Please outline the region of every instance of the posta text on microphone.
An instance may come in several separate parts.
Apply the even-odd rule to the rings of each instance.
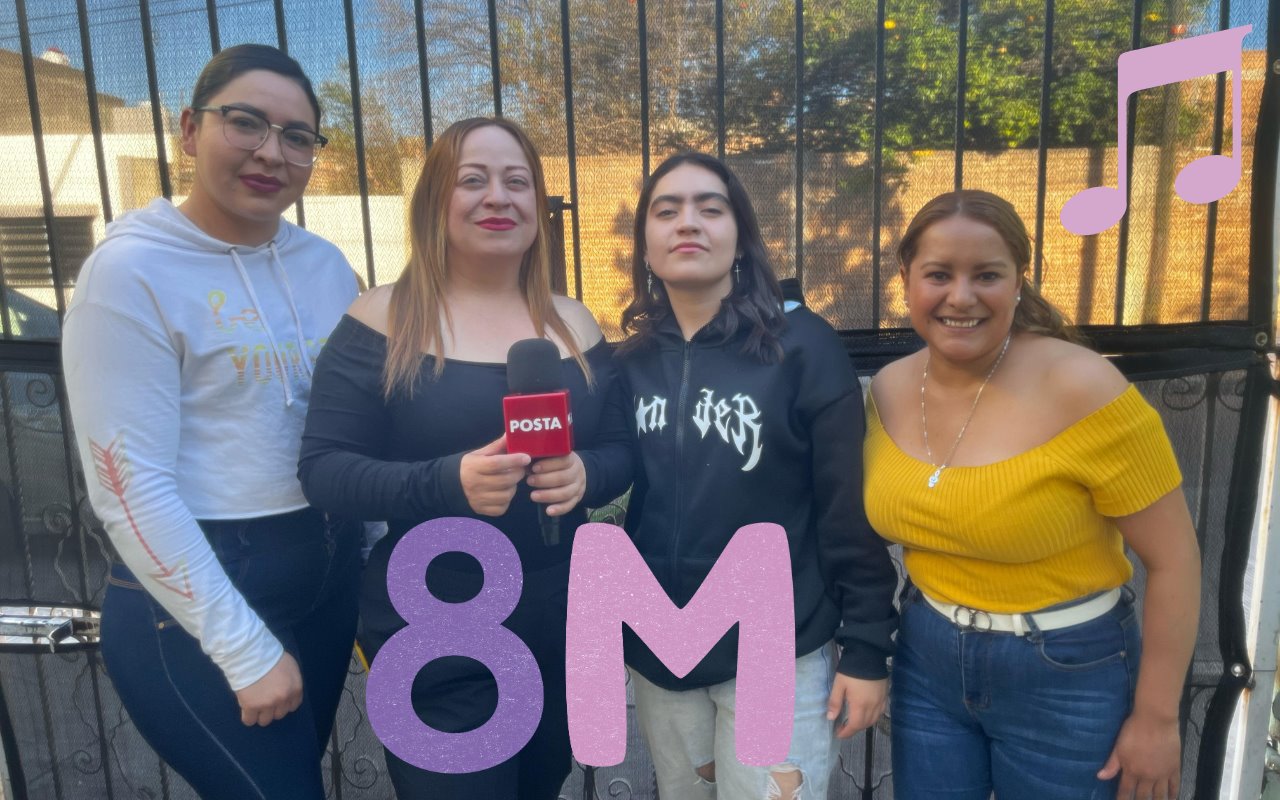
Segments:
[[[546,339],[528,339],[515,342],[509,350],[507,360],[508,395],[504,397],[505,444],[508,453],[524,453],[535,459],[568,455],[573,450],[569,394],[563,387],[560,354],[555,345]],[[559,518],[548,515],[546,505],[538,504],[537,509],[540,532],[545,546],[558,546],[560,541]]]
[[[544,339],[528,339],[516,342],[509,350],[507,362],[508,386],[509,393],[503,400],[507,452],[527,454],[534,458],[564,456],[573,450],[571,416],[568,392],[562,388],[560,353],[553,343]]]
[[[573,450],[571,420],[568,393],[563,391],[543,394],[506,396],[503,401],[506,430],[506,445],[508,453],[524,453],[536,458],[568,455]]]

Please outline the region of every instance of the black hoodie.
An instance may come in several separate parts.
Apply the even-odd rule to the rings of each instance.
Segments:
[[[746,330],[727,340],[705,327],[686,343],[673,316],[662,321],[652,343],[621,360],[631,395],[639,463],[625,527],[658,580],[678,607],[689,602],[736,531],[744,525],[769,521],[783,526],[789,538],[795,599],[797,658],[814,650],[834,637],[842,649],[839,672],[864,679],[884,678],[896,619],[892,598],[898,580],[884,543],[865,520],[862,497],[863,400],[860,386],[844,346],[828,324],[805,308],[790,312],[780,339],[784,354],[780,363],[767,365],[741,352]],[[738,629],[736,624],[686,677],[678,680],[628,628],[623,628],[626,662],[654,684],[676,690],[714,685],[736,676]]]

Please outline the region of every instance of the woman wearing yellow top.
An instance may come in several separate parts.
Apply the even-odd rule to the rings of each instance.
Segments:
[[[1181,476],[1159,417],[1117,370],[1094,352],[1073,343],[1060,316],[1026,279],[1031,249],[1024,225],[1008,202],[988,192],[962,191],[935,197],[912,220],[898,248],[911,324],[928,346],[885,367],[873,382],[865,450],[867,515],[882,536],[902,544],[911,586],[905,595],[891,695],[895,797],[964,800],[1064,800],[1068,798],[1176,798],[1180,767],[1179,700],[1199,617],[1199,558],[1194,529],[1180,488]],[[1132,604],[1126,543],[1148,571],[1141,645]]]

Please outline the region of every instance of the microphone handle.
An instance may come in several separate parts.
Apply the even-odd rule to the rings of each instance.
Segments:
[[[558,546],[560,542],[559,527],[559,518],[547,514],[547,508],[546,504],[536,503],[540,531],[544,545],[549,547]]]

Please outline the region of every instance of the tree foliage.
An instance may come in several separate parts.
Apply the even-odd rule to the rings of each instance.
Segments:
[[[1044,0],[968,0],[964,145],[968,149],[1004,149],[1038,144],[1046,14]],[[883,29],[883,146],[888,153],[954,147],[962,0],[889,0]],[[804,136],[807,149],[829,152],[871,150],[875,130],[877,22],[874,4],[861,0],[812,0],[804,4],[803,35]],[[731,152],[778,152],[795,147],[797,62],[795,0],[725,1],[724,121]],[[641,143],[642,80],[636,0],[574,0],[569,21],[577,152],[637,152]],[[648,115],[652,146],[658,150],[715,149],[720,87],[716,72],[714,4],[698,0],[648,0],[646,6]],[[1092,146],[1115,141],[1116,57],[1132,45],[1130,4],[1077,0],[1055,0],[1050,72],[1048,146]],[[527,127],[546,153],[563,152],[566,139],[560,0],[509,0],[499,5],[499,43],[503,112]],[[487,6],[465,0],[442,0],[426,5],[427,51],[435,115],[445,121],[493,110]],[[388,72],[399,86],[418,79],[411,0],[379,0],[379,17],[387,57],[403,65]],[[1169,6],[1175,3],[1182,22],[1201,22],[1208,0],[1153,0],[1147,4],[1139,39],[1145,47],[1173,37]],[[1154,124],[1139,137],[1156,137]]]
[[[359,194],[359,178],[356,166],[355,120],[348,66],[345,61],[338,64],[334,76],[320,82],[316,87],[317,96],[324,111],[322,131],[328,140],[315,169],[314,179],[317,189],[332,194]],[[361,92],[361,123],[369,193],[375,195],[400,194],[402,187],[399,149],[391,115],[378,90],[367,88]]]

